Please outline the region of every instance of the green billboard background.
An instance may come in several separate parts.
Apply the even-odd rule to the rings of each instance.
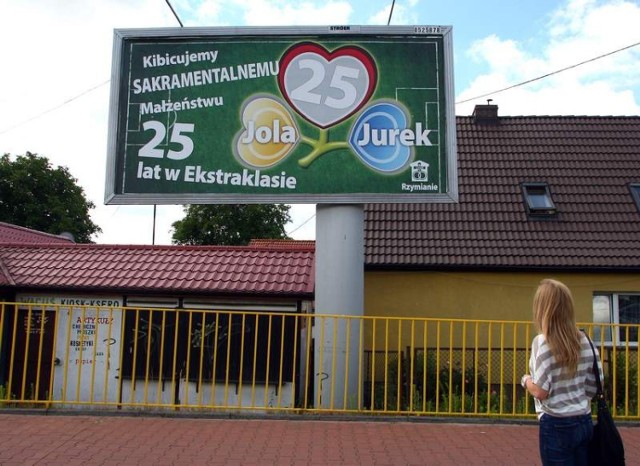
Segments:
[[[285,32],[244,30],[241,35],[224,29],[188,34],[184,31],[117,31],[114,46],[114,74],[118,78],[112,87],[109,159],[106,203],[329,202],[456,202],[455,133],[453,112],[449,29],[404,28],[363,33],[311,34],[303,28]],[[256,139],[244,144],[254,129],[253,137],[290,139],[272,149],[284,148],[275,156],[265,151]],[[328,98],[334,99],[338,121],[320,124],[314,118],[324,119],[322,104]],[[370,150],[359,147],[364,137],[363,127],[371,132],[365,137],[380,137],[384,141]],[[248,118],[270,122],[263,126],[249,126]],[[318,102],[302,103],[295,99],[306,90],[305,99]],[[383,160],[399,166],[383,168],[378,161]],[[262,167],[250,161],[266,159]],[[423,172],[417,179],[414,170],[422,168]]]

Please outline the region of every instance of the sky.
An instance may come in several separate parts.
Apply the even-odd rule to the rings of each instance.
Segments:
[[[154,235],[153,205],[104,205],[113,29],[179,27],[178,22],[165,0],[0,0],[0,154],[22,155],[28,151],[48,158],[53,166],[66,166],[95,206],[90,217],[103,231],[93,239],[100,244],[171,244],[171,224],[184,216],[183,206],[157,205]],[[396,0],[391,19],[391,25],[442,25],[453,26],[455,102],[456,115],[470,115],[475,105],[492,100],[501,115],[640,115],[640,21],[640,0],[451,0],[447,2],[428,0]],[[270,0],[170,0],[185,27],[345,25],[387,25],[392,0],[323,1]],[[315,238],[315,205],[293,205],[287,231],[295,240]],[[513,86],[510,90],[486,95]]]

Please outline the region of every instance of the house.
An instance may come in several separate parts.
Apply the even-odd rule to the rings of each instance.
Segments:
[[[222,404],[248,403],[247,398],[265,403],[277,396],[283,406],[293,405],[295,396],[293,392],[294,377],[301,377],[291,346],[305,335],[303,314],[312,310],[314,278],[314,251],[308,247],[224,247],[99,245],[56,242],[46,235],[43,243],[37,244],[38,232],[19,230],[26,243],[9,243],[7,239],[0,240],[0,291],[4,300],[0,305],[0,386],[8,386],[18,399],[46,399],[52,391],[54,400],[71,400],[79,405],[87,402],[174,405],[180,400],[192,403],[206,392],[207,402]],[[235,393],[228,390],[230,383],[236,385]],[[223,387],[214,398],[217,384]]]
[[[549,276],[563,281],[572,289],[577,309],[577,319],[582,322],[640,323],[640,117],[586,116],[498,116],[498,105],[482,105],[470,116],[457,117],[459,204],[368,204],[365,209],[365,307],[367,315],[512,320],[531,321],[531,299],[540,280]],[[632,328],[628,339],[637,342],[637,328]],[[626,335],[618,335],[618,341],[625,341]]]

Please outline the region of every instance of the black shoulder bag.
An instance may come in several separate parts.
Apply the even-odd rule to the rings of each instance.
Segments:
[[[593,466],[625,466],[624,449],[623,442],[606,403],[603,390],[594,346],[586,332],[584,332],[591,346],[594,358],[593,367],[597,388],[596,398],[597,404],[597,424],[594,425],[593,436],[589,444],[589,464]]]

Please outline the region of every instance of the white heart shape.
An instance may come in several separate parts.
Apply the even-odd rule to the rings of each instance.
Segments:
[[[287,57],[284,70],[281,70],[280,85],[284,96],[293,108],[307,120],[322,128],[326,128],[346,119],[362,107],[371,96],[376,78],[375,66],[370,58],[368,63],[364,62],[369,56],[359,49],[349,48],[340,49],[333,55],[313,43],[300,53],[293,49],[292,57]],[[327,54],[328,58],[315,51],[315,49]],[[360,54],[362,59],[355,55]]]

